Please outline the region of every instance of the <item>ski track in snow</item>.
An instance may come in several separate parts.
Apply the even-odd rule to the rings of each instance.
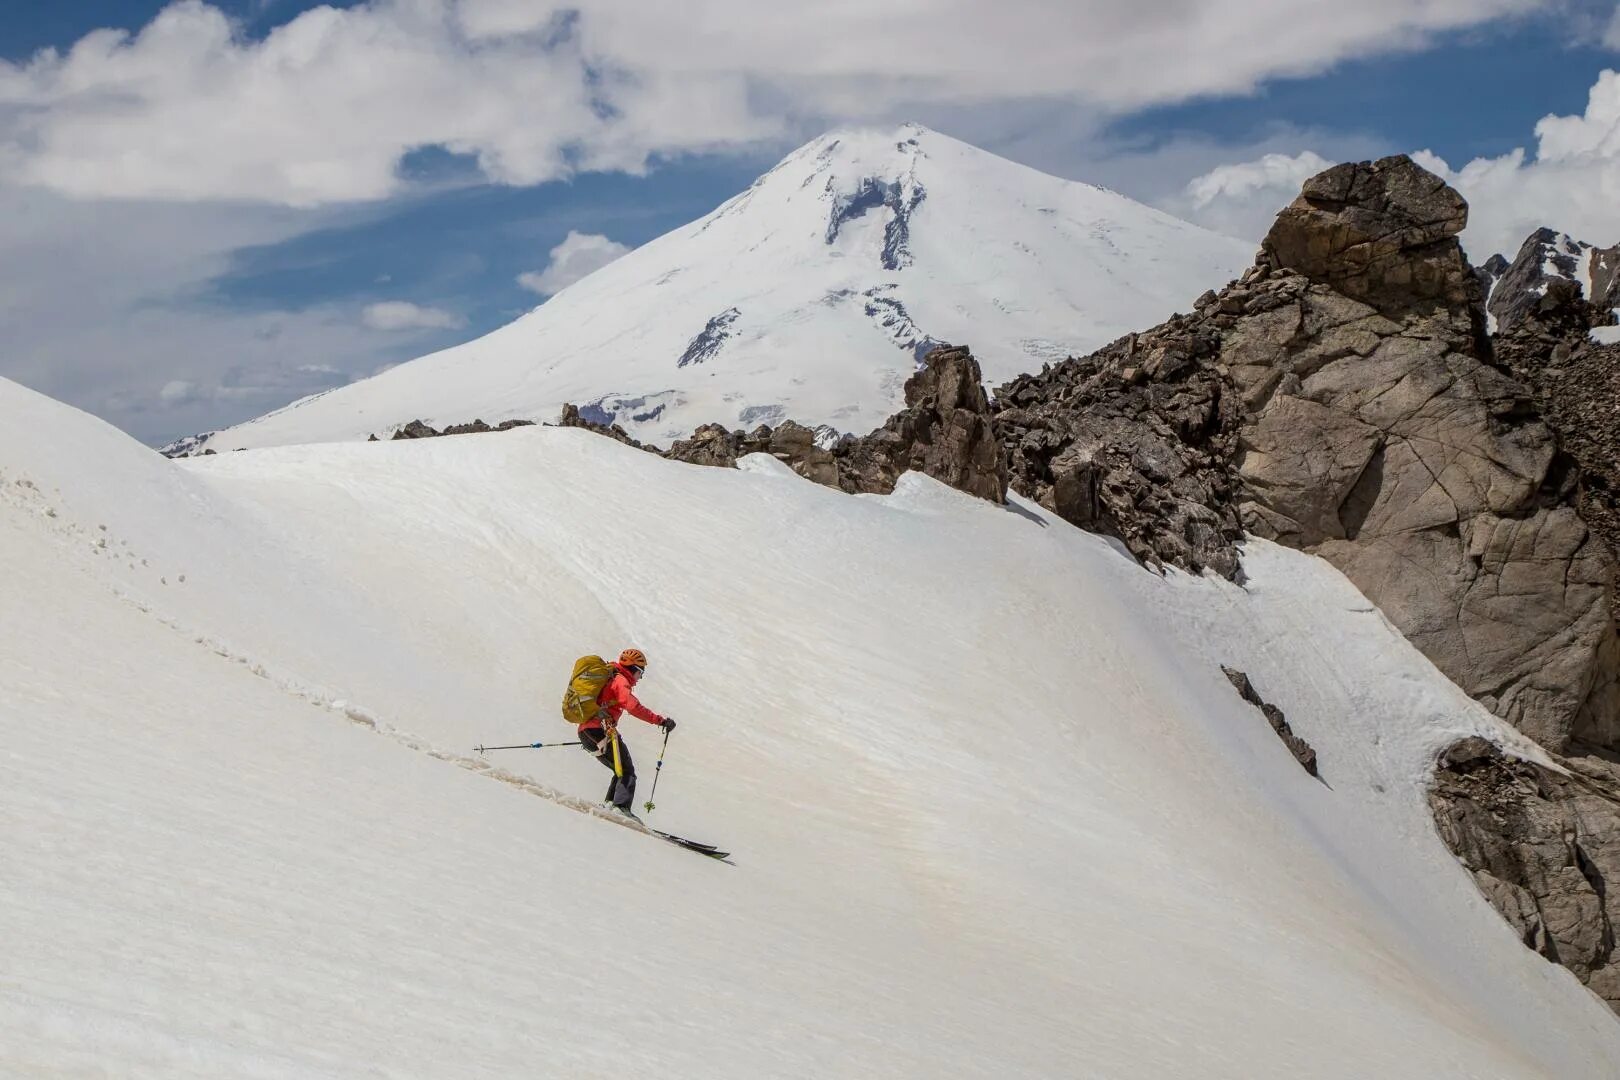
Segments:
[[[338,714],[349,722],[405,748],[484,776],[555,804],[639,832],[647,832],[593,801],[560,791],[526,776],[498,767],[477,753],[461,754],[435,745],[429,740],[393,725],[369,709],[303,684],[299,680],[206,635],[198,634],[175,619],[159,613],[151,604],[115,587],[111,592],[120,600],[224,661],[239,665],[293,698],[322,710]]]

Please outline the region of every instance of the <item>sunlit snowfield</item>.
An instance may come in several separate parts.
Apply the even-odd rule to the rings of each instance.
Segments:
[[[1432,754],[1464,732],[1529,747],[1445,681],[1326,563],[1259,543],[1248,548],[1249,586],[1141,571],[1116,548],[1023,504],[998,509],[912,475],[889,497],[846,497],[755,457],[739,472],[673,464],[577,430],[539,429],[415,442],[294,447],[170,463],[96,421],[0,380],[0,1074],[21,1077],[1346,1077],[1608,1078],[1620,1074],[1620,1028],[1572,976],[1523,948],[1435,837],[1421,794]],[[677,718],[651,823],[734,851],[727,866],[582,814],[547,796],[598,797],[606,774],[576,749],[472,753],[478,743],[568,739],[554,706],[575,656],[635,644],[652,656],[644,700]],[[1308,777],[1218,670],[1239,667],[1319,751],[1324,783]],[[627,721],[647,796],[660,736]]]

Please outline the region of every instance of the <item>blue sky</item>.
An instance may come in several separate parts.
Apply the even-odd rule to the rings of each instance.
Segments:
[[[1620,19],[1611,0],[1532,3],[1369,0],[1365,18],[1336,3],[1282,5],[1283,19],[1307,22],[1293,38],[1256,4],[1182,0],[1183,18],[1137,17],[1103,3],[1011,0],[1001,20],[951,30],[983,6],[940,0],[940,22],[911,44],[946,70],[894,70],[893,26],[872,15],[870,56],[851,55],[847,34],[818,53],[817,32],[724,0],[693,0],[684,21],[704,32],[683,48],[681,20],[659,27],[607,0],[564,19],[539,0],[374,0],[338,16],[295,0],[193,0],[174,8],[149,0],[82,0],[60,4],[0,0],[0,212],[24,224],[0,225],[0,261],[27,275],[0,314],[0,372],[101,414],[151,442],[240,420],[303,394],[496,328],[544,298],[518,278],[541,271],[571,232],[632,248],[715,207],[802,140],[838,123],[919,121],[1058,175],[1094,181],[1229,232],[1255,234],[1315,161],[1428,149],[1454,168],[1529,148],[1528,164],[1499,167],[1470,194],[1483,223],[1472,245],[1506,246],[1529,215],[1572,230],[1604,231],[1603,209],[1572,208],[1554,183],[1590,185],[1609,160],[1580,141],[1609,119],[1587,101],[1604,69],[1620,67]],[[1598,174],[1535,167],[1538,120],[1588,114],[1567,157]],[[103,26],[147,34],[85,51],[71,69],[60,53]],[[419,309],[390,321],[366,313],[375,303]],[[262,88],[289,64],[300,68],[282,87]],[[1251,10],[1256,23],[1211,40]],[[1620,241],[1618,219],[1595,242]]]

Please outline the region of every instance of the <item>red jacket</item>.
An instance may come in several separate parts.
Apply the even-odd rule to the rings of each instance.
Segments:
[[[602,720],[604,716],[615,724],[626,710],[632,715],[650,724],[661,724],[664,718],[641,704],[632,691],[638,679],[625,667],[615,662],[615,674],[596,698],[600,709],[598,716],[581,725],[581,729],[600,729],[603,725]]]

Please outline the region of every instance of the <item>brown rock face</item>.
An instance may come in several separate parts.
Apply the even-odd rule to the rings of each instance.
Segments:
[[[1429,300],[1451,306],[1469,303],[1477,294],[1477,284],[1455,238],[1467,222],[1467,203],[1441,180],[1402,155],[1371,162],[1340,164],[1306,181],[1298,199],[1282,211],[1262,244],[1262,258],[1274,269],[1293,271],[1377,309],[1402,311]]]
[[[917,470],[965,492],[998,503],[1005,503],[1008,480],[1006,463],[991,420],[991,412],[978,363],[967,348],[942,347],[935,349],[904,387],[907,407],[865,438],[844,437],[830,449],[820,444],[816,431],[790,420],[774,428],[762,425],[750,432],[731,431],[718,424],[705,424],[664,452],[633,439],[619,425],[608,426],[585,419],[575,405],[565,404],[556,425],[589,430],[641,450],[686,463],[734,468],[739,458],[754,453],[768,453],[811,481],[853,493],[891,493],[901,473]],[[478,420],[438,431],[416,420],[392,436],[397,439],[504,430],[529,421],[509,421],[494,429]]]
[[[1590,328],[1613,323],[1613,309],[1586,302],[1573,282],[1553,279],[1534,302],[1523,306],[1510,328],[1493,338],[1495,362],[1530,387],[1541,413],[1558,436],[1560,447],[1577,464],[1575,499],[1584,520],[1602,537],[1612,553],[1620,554],[1620,346],[1594,344],[1589,338]]]
[[[1222,348],[1251,412],[1236,465],[1249,498],[1242,511],[1249,529],[1317,552],[1339,566],[1444,673],[1557,756],[1570,775],[1510,759],[1479,739],[1454,746],[1443,759],[1430,800],[1441,834],[1526,944],[1569,969],[1620,1010],[1620,968],[1612,963],[1617,898],[1607,889],[1620,867],[1620,773],[1610,762],[1620,745],[1620,646],[1615,627],[1613,550],[1592,527],[1611,532],[1620,396],[1606,378],[1615,371],[1585,336],[1598,316],[1571,282],[1551,279],[1501,310],[1506,332],[1493,345],[1481,338],[1476,276],[1467,273],[1453,237],[1462,222],[1425,183],[1345,181],[1342,167],[1309,184],[1267,240],[1273,273],[1295,271],[1305,282],[1276,322],[1233,328]],[[1332,262],[1351,234],[1385,237],[1377,258]],[[1355,205],[1319,199],[1324,183],[1334,193],[1348,190]]]
[[[516,427],[532,426],[535,422],[527,420],[508,420],[493,428],[480,419],[467,423],[451,425],[442,430],[435,429],[418,418],[396,430],[390,439],[395,440],[417,439],[456,435],[485,433],[509,430]],[[379,441],[376,435],[372,433],[366,441]]]
[[[767,453],[785,463],[806,479],[832,487],[839,487],[839,472],[833,454],[816,443],[814,431],[792,421],[787,421],[775,429],[762,425],[751,432],[731,431],[718,424],[708,424],[696,429],[690,438],[676,442],[664,456],[671,459],[699,465],[733,468],[739,458],[754,453]]]
[[[1620,749],[1620,642],[1614,629],[1614,558],[1583,518],[1593,487],[1608,484],[1607,443],[1595,438],[1581,461],[1564,454],[1531,389],[1493,362],[1482,328],[1479,282],[1456,242],[1467,208],[1442,182],[1402,157],[1336,167],[1312,179],[1271,230],[1256,267],[1221,291],[1199,298],[1194,312],[998,389],[995,408],[1015,487],[1080,526],[1117,535],[1141,560],[1236,574],[1235,544],[1244,531],[1320,554],[1342,569],[1446,675],[1553,751],[1583,744]],[[1591,431],[1614,431],[1570,394],[1567,408]],[[1602,361],[1587,350],[1585,377],[1596,378]]]
[[[1510,924],[1526,946],[1567,967],[1616,1010],[1620,1012],[1620,964],[1615,963],[1615,924],[1620,918],[1620,770],[1597,758],[1564,759],[1567,775],[1532,763],[1505,757],[1496,747],[1476,737],[1456,744],[1443,753],[1429,799],[1442,839],[1472,874],[1481,891]]]
[[[1590,273],[1592,286],[1591,301],[1597,307],[1610,310],[1620,307],[1620,244],[1607,248],[1595,249],[1592,254]]]
[[[817,444],[814,431],[788,420],[775,429],[763,425],[750,433],[732,432],[717,424],[701,426],[690,438],[676,443],[666,455],[674,460],[733,468],[738,458],[757,451],[771,454],[808,479],[853,493],[890,493],[902,472],[919,471],[966,492],[997,503],[1005,502],[1008,479],[1001,447],[995,435],[979,366],[968,349],[944,347],[932,351],[923,367],[905,385],[906,408],[869,435],[859,438],[846,436],[829,450]]]
[[[1236,542],[1241,537],[1232,472],[1228,462],[1242,415],[1239,401],[1218,368],[1219,332],[1201,316],[1178,316],[1154,330],[1127,337],[1090,356],[1066,362],[1003,385],[996,391],[995,424],[1004,444],[1015,489],[1081,528],[1119,538],[1139,560],[1150,565],[1172,564],[1195,571],[1207,568],[1230,578],[1238,573]]]
[[[1246,315],[1223,333],[1221,354],[1248,409],[1234,463],[1246,497],[1240,511],[1248,531],[1319,553],[1337,565],[1455,682],[1550,749],[1563,752],[1579,742],[1610,746],[1620,734],[1613,692],[1617,658],[1612,601],[1615,562],[1569,503],[1568,470],[1530,389],[1492,365],[1480,331],[1477,283],[1454,237],[1467,219],[1459,198],[1410,162],[1387,160],[1370,165],[1341,166],[1313,179],[1272,230],[1263,257],[1274,269],[1226,291]],[[1266,295],[1264,316],[1253,317],[1258,291]]]
[[[991,412],[978,363],[966,348],[942,347],[929,354],[924,368],[913,375],[905,385],[906,408],[865,439],[848,441],[837,448],[848,490],[891,492],[899,475],[906,471],[918,471],[965,492],[996,503],[1004,503],[1008,484],[1007,467],[991,419]]]
[[[571,403],[564,405],[558,420],[555,426],[579,428],[600,434],[637,449],[656,451],[631,437],[618,425],[609,426],[582,418],[577,406]]]

